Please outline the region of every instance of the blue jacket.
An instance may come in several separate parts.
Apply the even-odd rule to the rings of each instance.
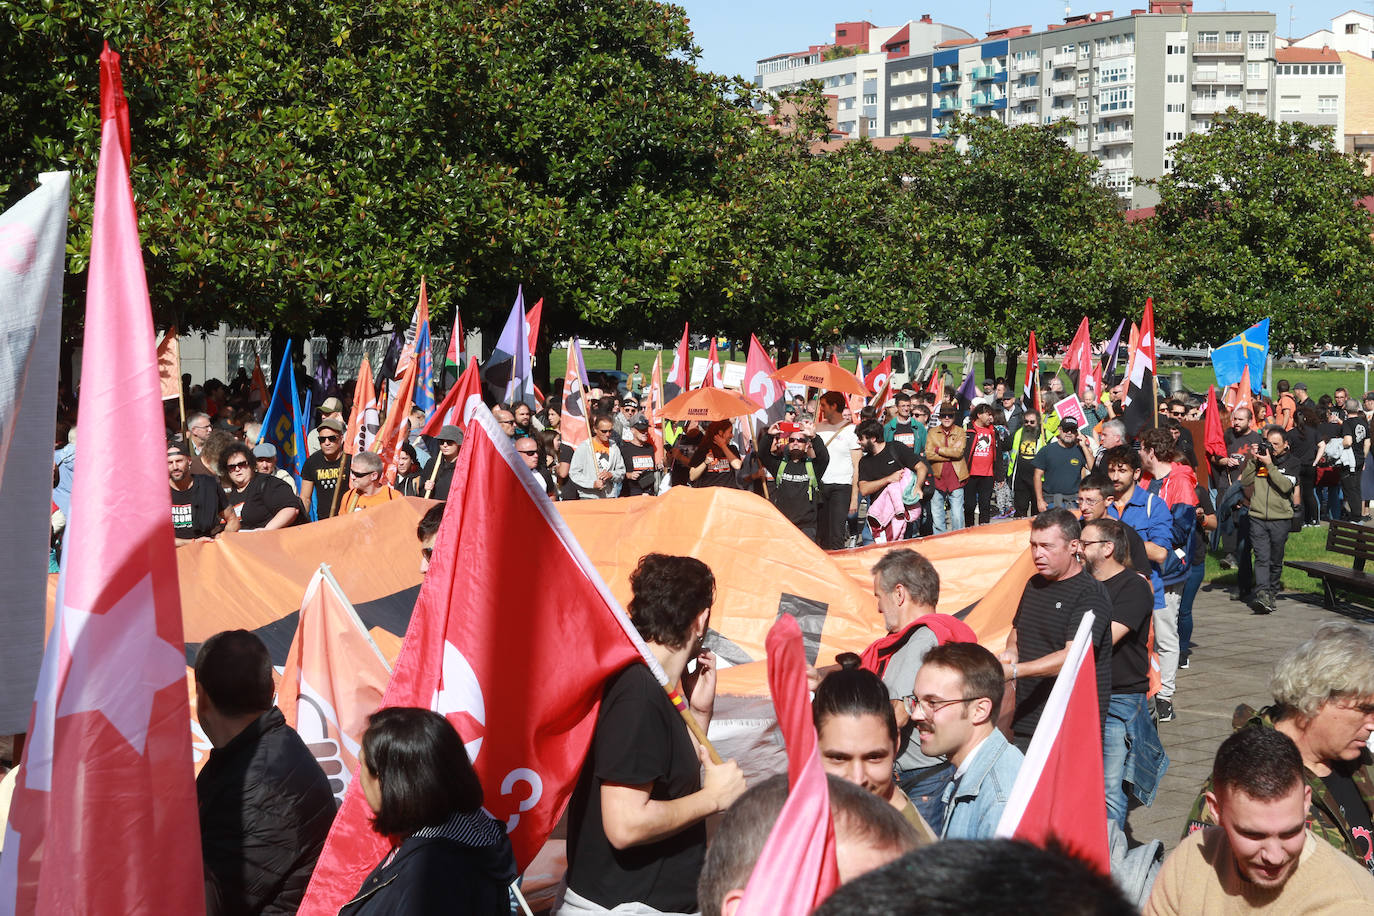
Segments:
[[[965,772],[946,785],[942,798],[945,810],[940,839],[985,839],[993,837],[1023,759],[1023,753],[1008,742],[999,730],[995,730],[976,751]]]
[[[1174,527],[1174,518],[1162,497],[1151,494],[1143,487],[1136,484],[1125,512],[1118,513],[1115,504],[1109,503],[1107,510],[1108,516],[1134,528],[1144,541],[1154,543],[1169,552],[1173,551]],[[1154,596],[1154,609],[1164,608],[1164,583],[1161,564],[1151,561],[1150,577]]]

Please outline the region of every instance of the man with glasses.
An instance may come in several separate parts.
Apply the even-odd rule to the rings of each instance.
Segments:
[[[570,465],[569,477],[577,491],[579,498],[586,499],[610,498],[618,495],[625,473],[625,466],[622,454],[614,438],[614,423],[610,416],[602,414],[596,417],[593,428],[594,436],[578,445],[575,450]]]
[[[817,522],[821,497],[820,481],[829,462],[829,452],[824,448],[817,448],[814,442],[815,428],[813,423],[800,424],[785,421],[774,424],[762,435],[760,445],[760,460],[775,479],[769,490],[769,499],[778,510],[812,540],[817,540]]]
[[[1113,519],[1101,518],[1084,523],[1082,534],[1083,558],[1089,573],[1103,585],[1111,601],[1112,670],[1111,691],[1103,737],[1104,771],[1108,817],[1124,830],[1129,809],[1125,785],[1128,757],[1132,758],[1131,783],[1135,797],[1149,806],[1167,763],[1148,705],[1149,669],[1148,642],[1149,626],[1153,613],[1153,597],[1148,578],[1123,565],[1129,554],[1125,525]]]
[[[397,499],[398,495],[394,488],[386,480],[380,455],[370,451],[363,451],[354,456],[349,466],[349,479],[350,489],[343,498],[339,511],[340,515],[358,511]]]
[[[1035,456],[1047,442],[1039,412],[1029,409],[1022,414],[1020,424],[1013,434],[1008,465],[1008,476],[1012,485],[1014,517],[1023,518],[1033,515],[1036,509],[1036,496],[1034,484],[1035,467],[1034,462]]]
[[[613,416],[615,437],[618,442],[629,442],[632,438],[631,424],[640,409],[637,399],[627,396],[620,404],[619,408]]]
[[[446,501],[463,438],[463,432],[460,427],[450,424],[442,427],[438,437],[438,453],[422,471],[423,490],[426,498]]]
[[[513,412],[501,406],[497,406],[492,409],[493,416],[500,428],[502,432],[513,440],[515,439],[517,430],[515,418]]]
[[[1089,613],[1095,615],[1091,629],[1096,667],[1100,724],[1104,724],[1110,697],[1111,675],[1111,602],[1101,584],[1084,572],[1081,562],[1081,527],[1077,518],[1066,509],[1058,508],[1043,512],[1032,521],[1030,540],[1032,559],[1037,570],[1023,590],[1002,657],[1005,678],[1015,682],[1016,706],[1012,721],[1013,742],[1024,751],[1028,746],[1083,616]]]
[[[654,446],[649,437],[650,421],[644,414],[634,414],[627,423],[624,440],[618,445],[626,468],[625,479],[621,496],[656,495],[659,468]]]
[[[1001,664],[991,652],[974,642],[953,642],[931,648],[916,676],[911,696],[903,698],[904,707],[911,719],[923,754],[946,760],[955,773],[941,795],[942,816],[931,823],[942,839],[992,839],[1024,757],[1021,751],[1011,745],[996,726],[1004,690]]]
[[[212,432],[212,425],[209,415],[203,412],[194,412],[187,416],[187,443],[189,447],[190,472],[196,475],[217,476],[203,461],[201,454]]]
[[[302,468],[300,498],[303,505],[308,511],[314,498],[316,518],[322,520],[335,514],[336,504],[335,496],[343,474],[344,455],[342,438],[345,430],[344,422],[334,416],[323,420],[315,427],[320,449],[308,456]]]

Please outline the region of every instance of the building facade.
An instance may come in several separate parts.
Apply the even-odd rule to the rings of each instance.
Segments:
[[[1276,119],[1285,122],[1298,122],[1330,128],[1338,150],[1345,144],[1345,104],[1346,86],[1345,67],[1340,54],[1328,47],[1316,49],[1301,47],[1286,47],[1276,51]]]

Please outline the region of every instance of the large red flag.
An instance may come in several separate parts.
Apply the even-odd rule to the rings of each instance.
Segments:
[[[1206,409],[1204,420],[1204,446],[1206,454],[1220,458],[1225,457],[1228,453],[1217,397],[1215,384],[1211,384],[1208,389]]]
[[[712,336],[710,342],[704,375],[700,387],[714,387],[719,388],[723,387],[723,380],[721,375],[716,337]]]
[[[191,750],[182,622],[165,466],[165,439],[154,333],[130,179],[119,57],[106,47],[101,56],[102,132],[95,191],[83,350],[81,414],[84,460],[77,463],[53,625],[45,650],[23,762],[12,802],[0,866],[0,913],[203,913],[204,891]],[[98,460],[118,453],[120,461]]]
[[[529,352],[532,358],[537,350],[537,342],[542,316],[543,300],[542,296],[526,314],[525,321]]]
[[[680,343],[674,353],[674,358],[666,382],[679,388],[679,393],[688,390],[690,386],[690,375],[691,361],[689,335],[689,325],[685,323]]]
[[[1074,337],[1067,349],[1061,367],[1070,373],[1075,382],[1076,391],[1080,398],[1085,396],[1086,383],[1092,376],[1095,361],[1093,357],[1088,318],[1084,316]]]
[[[811,711],[806,659],[800,627],[793,615],[781,614],[766,636],[768,682],[787,751],[789,794],[754,867],[736,913],[740,916],[807,916],[839,886],[835,836],[826,775],[821,761]]]
[[[937,410],[944,396],[944,388],[943,375],[938,366],[934,366],[928,379],[926,387],[926,391],[935,397]]]
[[[773,378],[778,369],[752,333],[747,353],[743,392],[764,408],[754,414],[755,421],[765,428],[783,417],[785,406],[785,390],[783,385]]]
[[[177,328],[173,326],[167,330],[157,348],[157,360],[159,372],[161,396],[163,400],[177,399],[182,396],[181,377],[181,366],[179,352],[179,341]]]
[[[254,394],[263,407],[270,407],[270,393],[258,356],[254,353],[254,367],[250,384],[250,392]]]
[[[1146,428],[1154,428],[1157,424],[1157,395],[1155,383],[1155,330],[1151,298],[1147,299],[1125,385],[1123,419],[1130,434],[1134,436]]]
[[[667,679],[563,520],[484,406],[470,406],[466,441],[459,457],[433,557],[382,705],[428,707],[446,715],[463,737],[485,792],[485,809],[506,824],[520,869],[529,864],[559,819],[589,748],[605,679],[625,665],[645,661],[662,684]],[[369,828],[370,812],[355,780],[333,825],[300,911],[303,916],[333,916],[388,850],[388,843]],[[537,583],[522,572],[531,561],[540,568]]]
[[[481,380],[477,357],[470,359],[467,367],[439,405],[421,432],[424,436],[438,437],[444,425],[461,425],[466,405],[474,398],[481,402]]]
[[[869,372],[864,380],[866,388],[875,396],[872,405],[877,411],[881,411],[890,394],[891,378],[891,357],[889,354]]]
[[[1093,613],[1086,614],[1082,620],[1050,694],[996,830],[996,836],[1020,839],[1045,848],[1051,841],[1105,875],[1110,872],[1101,733],[1092,633]]]
[[[369,716],[379,708],[391,668],[327,566],[322,564],[310,581],[301,604],[298,623],[278,687],[278,704],[288,725],[296,729],[324,769],[336,799],[341,800],[357,766],[361,740]]]

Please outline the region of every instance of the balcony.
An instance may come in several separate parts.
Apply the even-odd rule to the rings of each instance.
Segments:
[[[971,70],[971,77],[977,81],[982,81],[995,80],[1000,76],[1005,79],[1005,70],[995,65],[982,65]]]
[[[1075,93],[1076,89],[1076,80],[1072,79],[1066,79],[1062,80],[1054,80],[1051,84],[1051,91],[1053,95],[1071,95]]]
[[[1192,81],[1196,84],[1208,84],[1241,85],[1244,81],[1244,76],[1241,70],[1237,69],[1231,70],[1208,70],[1198,69],[1193,72]]]
[[[936,111],[940,113],[946,113],[958,111],[960,107],[960,101],[956,98],[943,98],[939,100]]]
[[[1191,111],[1195,114],[1214,114],[1223,112],[1232,107],[1239,107],[1244,104],[1241,99],[1234,97],[1218,97],[1214,98],[1194,98],[1191,103]]]
[[[1127,170],[1131,168],[1132,162],[1130,155],[1118,156],[1101,160],[1101,167],[1109,171],[1122,170]]]
[[[1031,85],[1033,86],[1020,86],[1013,88],[1011,94],[1012,98],[1019,100],[1032,99],[1037,99],[1039,96],[1039,86]]]
[[[1244,41],[1210,41],[1198,40],[1193,43],[1193,53],[1207,55],[1228,55],[1232,54],[1243,55],[1245,50]]]
[[[1114,131],[1102,132],[1096,136],[1096,141],[1103,145],[1128,144],[1133,143],[1133,130],[1118,130]]]
[[[1011,115],[1009,121],[1012,126],[1037,125],[1041,123],[1041,119],[1039,114],[1035,112],[1018,112]]]
[[[1050,60],[1054,67],[1066,67],[1075,65],[1077,61],[1077,51],[1066,53],[1061,52],[1054,55]]]
[[[990,108],[996,106],[1001,102],[1001,107],[1005,107],[1005,98],[997,95],[991,92],[983,92],[981,93],[975,93],[972,99],[973,106],[979,108]]]
[[[1076,120],[1073,106],[1067,107],[1055,107],[1050,109],[1048,113],[1051,122],[1065,119]]]
[[[1016,72],[1021,73],[1032,71],[1038,71],[1040,65],[1038,56],[1033,56],[1020,59],[1015,61],[1014,68]]]

